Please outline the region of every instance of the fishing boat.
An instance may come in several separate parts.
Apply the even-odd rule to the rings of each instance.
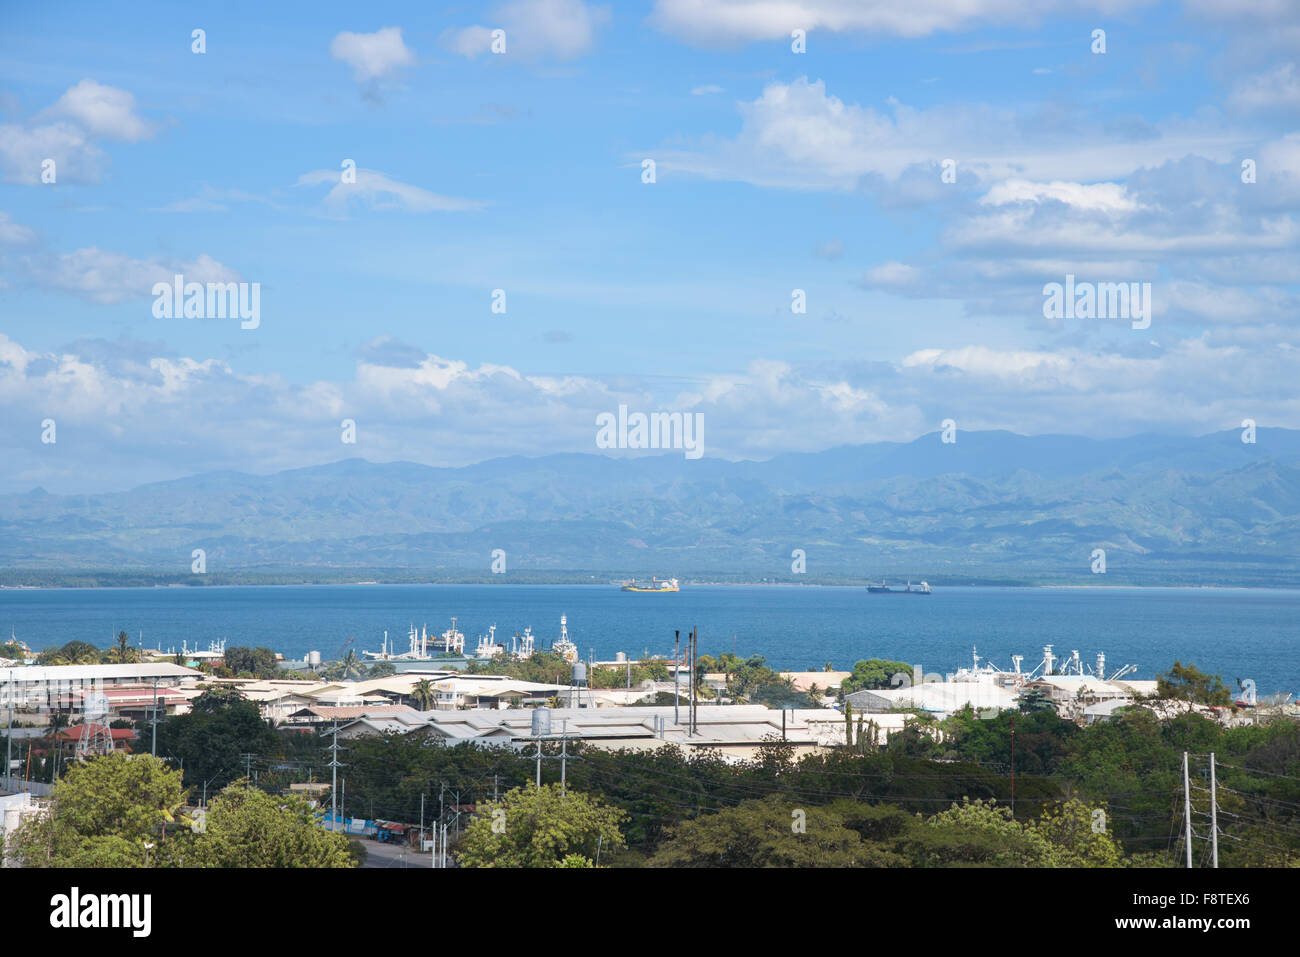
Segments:
[[[505,646],[497,642],[495,638],[496,625],[492,625],[489,629],[489,634],[485,636],[480,636],[476,648],[474,657],[481,660],[490,660],[504,655],[506,651]]]
[[[375,661],[427,661],[435,658],[435,653],[460,654],[464,649],[464,635],[456,629],[456,620],[453,616],[451,626],[440,638],[429,639],[426,623],[419,632],[411,625],[408,635],[409,649],[405,652],[398,653],[390,643],[386,630],[380,651],[362,650],[362,657]]]
[[[625,592],[652,592],[659,593],[679,591],[679,581],[675,578],[663,580],[653,577],[650,585],[638,585],[634,580],[623,583],[621,590]]]
[[[569,638],[567,630],[567,616],[562,615],[560,636],[552,646],[552,651],[570,664],[576,662],[578,657],[578,649],[575,643]]]
[[[517,659],[526,659],[532,656],[534,652],[535,639],[530,626],[525,628],[523,635],[517,634],[512,638],[511,657]]]

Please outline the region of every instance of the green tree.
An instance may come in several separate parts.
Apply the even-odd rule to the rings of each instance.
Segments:
[[[419,710],[426,711],[432,709],[436,696],[436,692],[432,683],[427,679],[421,679],[412,687],[411,696]]]
[[[1032,826],[1056,848],[1056,866],[1075,867],[1120,867],[1123,861],[1123,851],[1120,845],[1111,837],[1105,808],[1091,806],[1077,799],[1071,799],[1061,805],[1045,808],[1039,820]]]
[[[261,716],[257,705],[245,699],[233,689],[220,688],[207,690],[194,701],[190,713],[169,718],[158,725],[158,752],[169,757],[183,768],[185,785],[201,787],[207,781],[209,790],[235,779],[245,766],[244,753],[260,755],[274,751],[278,743],[277,735]]]
[[[114,647],[101,653],[101,660],[105,663],[125,664],[138,662],[140,658],[139,651],[130,647],[128,632],[120,631],[116,638],[116,643]]]
[[[248,676],[258,678],[273,678],[278,676],[279,672],[275,654],[271,649],[264,647],[228,646],[224,653],[224,669],[233,677]]]
[[[1044,834],[1015,820],[1009,807],[996,805],[994,801],[966,800],[925,820],[925,825],[910,832],[904,841],[904,853],[917,866],[1047,867],[1056,864],[1055,848]]]
[[[74,640],[67,643],[60,647],[42,652],[38,659],[39,664],[48,665],[93,664],[100,663],[101,651],[89,642]]]
[[[761,800],[752,800],[677,824],[648,863],[654,867],[775,867],[792,868],[876,866],[890,862],[889,855],[864,844],[858,833],[846,827],[843,820],[834,810],[775,793]]]
[[[182,821],[182,776],[160,760],[147,755],[132,756],[116,753],[73,764],[54,787],[50,810],[24,822],[9,843],[9,850],[25,867],[138,867],[168,863],[166,844]],[[147,844],[155,846],[151,858]]]
[[[1198,704],[1225,706],[1231,704],[1231,694],[1218,674],[1208,675],[1201,672],[1193,665],[1182,665],[1180,661],[1176,660],[1170,670],[1157,676],[1157,698],[1168,700],[1180,700]]]
[[[620,826],[626,815],[621,810],[607,806],[586,794],[572,790],[562,795],[559,785],[549,784],[539,788],[526,786],[508,791],[501,802],[480,805],[485,810],[470,823],[455,852],[457,862],[464,867],[547,867],[572,866],[575,856],[593,863],[599,849],[602,854],[616,851],[626,845]]]
[[[356,866],[346,835],[325,830],[317,821],[310,805],[300,798],[274,796],[240,782],[224,788],[211,803],[202,833],[195,842],[188,862],[205,867],[238,868],[347,868]]]
[[[901,673],[907,675],[910,682],[912,674],[912,666],[903,662],[874,658],[858,661],[854,666],[851,674],[845,678],[841,686],[841,692],[846,695],[859,690],[886,688],[890,687],[894,676]]]

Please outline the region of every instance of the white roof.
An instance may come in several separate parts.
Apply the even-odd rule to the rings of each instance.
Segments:
[[[12,676],[15,681],[29,682],[117,680],[149,681],[156,677],[177,679],[189,677],[200,678],[205,677],[202,672],[169,663],[146,663],[136,664],[109,664],[42,666],[27,666],[13,669]],[[0,681],[9,681],[9,675],[6,671]]]
[[[960,711],[968,705],[977,709],[994,708],[1006,710],[1016,707],[1016,696],[1002,687],[982,682],[959,682],[931,682],[907,688],[869,690],[860,693],[864,696],[876,699],[891,706],[917,708],[927,711],[945,713]]]
[[[1132,691],[1118,683],[1113,683],[1091,676],[1067,675],[1047,675],[1036,680],[1050,685],[1073,696],[1081,691],[1086,695],[1105,698],[1109,697],[1122,698],[1132,696]]]

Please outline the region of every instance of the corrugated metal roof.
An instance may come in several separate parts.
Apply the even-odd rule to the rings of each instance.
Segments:
[[[164,678],[204,677],[202,672],[169,663],[142,663],[138,664],[111,664],[44,666],[27,666],[12,669],[12,677],[15,682],[39,682],[113,680],[151,680],[155,677]],[[0,677],[0,683],[7,683],[10,678],[10,672],[6,670]]]

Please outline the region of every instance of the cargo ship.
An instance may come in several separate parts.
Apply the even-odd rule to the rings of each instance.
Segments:
[[[634,580],[623,584],[621,590],[627,592],[679,592],[679,582],[676,578],[664,580],[653,578],[650,585],[638,585]]]
[[[909,579],[905,588],[897,589],[888,587],[884,580],[878,585],[873,584],[866,587],[870,594],[898,594],[929,595],[933,593],[927,582],[922,581],[917,588],[913,588]]]

